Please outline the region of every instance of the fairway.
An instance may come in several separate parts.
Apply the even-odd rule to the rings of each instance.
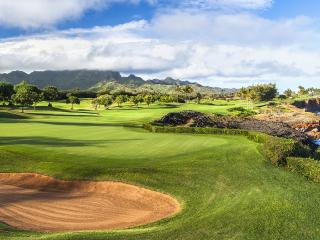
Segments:
[[[51,111],[41,107],[41,110],[29,111],[22,118],[12,118],[8,114],[0,118],[0,172],[31,172],[48,175],[59,179],[70,180],[86,180],[117,181],[127,183],[168,194],[177,199],[181,205],[181,211],[176,215],[141,227],[110,231],[100,231],[49,233],[23,231],[0,223],[0,239],[53,239],[57,240],[84,239],[135,239],[180,240],[243,239],[320,239],[320,185],[309,181],[297,174],[274,167],[261,156],[258,150],[259,145],[241,136],[177,134],[150,133],[142,128],[142,124],[158,118],[167,112],[189,109],[211,113],[216,112],[222,113],[235,105],[208,105],[186,104],[179,106],[153,105],[149,108],[145,106],[138,108],[123,107],[109,110],[88,111],[88,102],[84,101],[73,111],[69,111],[64,103],[54,103],[56,109]]]

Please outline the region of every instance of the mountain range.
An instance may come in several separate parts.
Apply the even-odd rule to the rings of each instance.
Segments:
[[[119,72],[115,71],[89,70],[65,70],[61,71],[35,71],[28,74],[22,71],[14,71],[7,73],[0,74],[0,81],[5,81],[12,84],[17,84],[24,80],[31,84],[38,86],[39,88],[43,88],[47,86],[55,86],[62,90],[68,90],[77,88],[81,90],[91,90],[95,91],[104,90],[114,90],[123,89],[139,91],[144,90],[156,91],[166,93],[172,92],[177,85],[182,86],[191,85],[197,91],[204,93],[226,93],[237,91],[234,89],[225,89],[213,87],[203,86],[201,84],[187,81],[183,81],[171,78],[146,80],[132,74],[126,77],[122,76]]]

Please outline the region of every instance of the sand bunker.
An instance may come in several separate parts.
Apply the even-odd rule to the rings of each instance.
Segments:
[[[48,232],[65,231],[98,230],[105,230],[125,228],[153,222],[173,215],[179,211],[179,203],[173,198],[167,195],[131,185],[117,182],[62,181],[50,177],[37,174],[12,174],[0,173],[0,221],[17,228],[21,229]]]

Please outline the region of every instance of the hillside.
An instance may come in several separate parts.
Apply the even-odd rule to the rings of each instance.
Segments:
[[[112,71],[86,70],[66,70],[64,71],[35,71],[28,74],[22,71],[15,71],[8,73],[0,74],[0,81],[5,81],[14,84],[16,84],[24,80],[41,88],[51,85],[56,86],[60,89],[65,90],[77,88],[84,90],[89,90],[87,89],[95,90],[108,89],[112,90],[125,89],[138,91],[143,90],[149,90],[167,93],[173,91],[176,85],[192,85],[196,91],[204,93],[217,93],[234,92],[236,89],[223,89],[203,86],[197,83],[193,83],[188,81],[181,81],[169,77],[163,80],[157,79],[149,80],[145,80],[134,75],[130,75],[126,77],[121,76],[120,72]]]

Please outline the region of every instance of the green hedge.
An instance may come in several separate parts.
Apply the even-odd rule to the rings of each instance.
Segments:
[[[184,133],[205,134],[210,134],[231,135],[243,135],[247,136],[249,134],[247,130],[235,129],[228,129],[210,128],[190,127],[166,127],[149,124],[144,124],[144,128],[152,132],[161,133]]]
[[[287,158],[287,165],[288,169],[294,172],[297,172],[301,174],[307,178],[315,182],[320,182],[320,161],[315,160],[310,158],[296,158],[291,157]]]
[[[272,136],[262,133],[239,129],[206,128],[190,127],[177,127],[159,126],[151,124],[145,124],[144,128],[152,132],[161,133],[183,133],[206,134],[233,135],[242,135],[255,142],[263,144],[260,149],[259,147],[260,152],[273,164],[277,166],[282,166],[286,165],[286,160],[289,156],[296,157],[308,157],[312,155],[312,151],[310,147],[307,146],[290,139],[281,138]]]

